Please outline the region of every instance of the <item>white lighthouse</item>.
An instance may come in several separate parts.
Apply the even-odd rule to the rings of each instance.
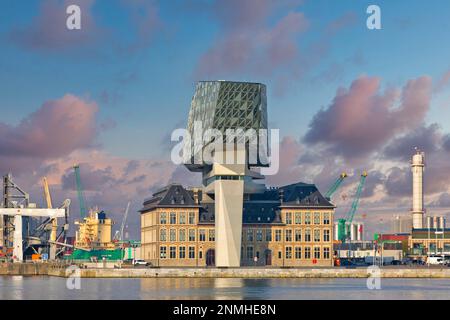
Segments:
[[[423,158],[425,157],[424,153],[416,149],[416,154],[413,155],[412,159],[411,164],[413,179],[413,196],[412,213],[413,229],[421,229],[423,226],[424,204],[423,183],[423,175],[425,163]]]

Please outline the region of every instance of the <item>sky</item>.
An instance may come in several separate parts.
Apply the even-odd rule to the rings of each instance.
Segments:
[[[139,237],[139,210],[144,199],[150,197],[155,190],[171,182],[179,182],[189,186],[199,183],[200,177],[170,163],[171,130],[185,127],[191,100],[197,80],[229,80],[259,82],[267,84],[269,126],[281,130],[281,167],[278,175],[267,177],[267,184],[276,186],[301,181],[316,183],[324,193],[343,170],[351,175],[333,200],[337,206],[336,218],[343,216],[350,208],[360,173],[367,169],[369,175],[355,220],[366,222],[367,236],[375,231],[389,231],[394,214],[408,215],[411,205],[411,175],[408,161],[416,146],[426,152],[425,188],[427,213],[439,215],[450,214],[450,45],[450,3],[445,0],[420,1],[308,0],[168,0],[70,0],[24,1],[4,0],[0,12],[0,103],[2,114],[0,121],[0,173],[12,172],[17,182],[30,193],[34,202],[43,205],[41,178],[47,175],[56,204],[67,198],[73,199],[72,218],[76,218],[78,209],[72,165],[79,162],[88,205],[106,210],[120,224],[127,202],[132,201],[128,224],[130,237]],[[81,7],[81,30],[66,30],[66,8],[73,3]],[[381,8],[381,30],[368,30],[366,8],[373,3]]]

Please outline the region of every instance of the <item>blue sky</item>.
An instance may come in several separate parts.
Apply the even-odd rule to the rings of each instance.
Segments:
[[[100,41],[89,46],[75,49],[76,53],[58,52],[30,52],[4,39],[0,54],[3,71],[0,75],[3,89],[2,102],[6,107],[2,118],[9,123],[16,123],[46,100],[59,97],[68,92],[98,100],[103,92],[117,91],[120,97],[117,102],[103,103],[100,107],[100,119],[113,119],[118,125],[113,131],[103,133],[100,139],[106,150],[123,155],[146,157],[156,151],[162,134],[185,119],[195,82],[193,71],[201,56],[221,32],[221,27],[210,13],[201,11],[200,0],[195,7],[182,1],[163,1],[157,4],[162,27],[153,34],[150,45],[134,55],[124,56],[110,52],[111,47]],[[364,74],[382,77],[384,85],[401,85],[406,79],[426,74],[438,78],[450,65],[449,19],[446,14],[450,6],[447,1],[376,1],[382,10],[382,31],[369,31],[365,25],[366,15],[365,11],[370,1],[307,1],[298,7],[311,23],[306,37],[299,37],[299,47],[305,47],[319,37],[328,24],[349,12],[354,12],[355,20],[351,25],[340,31],[331,39],[329,53],[301,80],[294,83],[280,96],[275,96],[270,89],[271,78],[235,73],[231,79],[260,81],[269,85],[269,106],[271,122],[282,128],[285,134],[300,135],[317,109],[329,103],[339,85],[347,86],[357,75]],[[100,26],[110,28],[108,36],[122,43],[132,42],[135,34],[123,5],[117,1],[97,1],[93,8],[93,13]],[[29,24],[39,11],[40,1],[9,1],[2,9],[0,30],[4,38],[12,29]],[[334,65],[340,65],[339,81],[326,81],[316,78]],[[429,115],[430,120],[436,120],[449,113],[441,108],[433,108]],[[123,144],[122,139],[137,141],[135,147]],[[134,76],[132,83],[122,84],[123,78]],[[151,140],[142,137],[144,130],[155,138]],[[354,58],[362,59],[357,66],[348,61]]]
[[[76,159],[77,153],[86,152],[94,149],[108,157],[131,161],[168,161],[168,134],[177,126],[184,127],[196,81],[207,79],[224,79],[262,82],[268,85],[269,122],[273,127],[281,129],[281,136],[294,139],[299,148],[316,149],[317,145],[302,143],[306,133],[312,130],[314,116],[322,109],[329,110],[339,88],[349,89],[353,82],[363,76],[380,78],[379,95],[389,88],[401,90],[410,80],[425,76],[432,77],[433,89],[428,110],[417,126],[437,123],[440,128],[437,134],[443,141],[450,129],[449,86],[445,76],[450,70],[450,3],[445,0],[422,1],[290,0],[273,2],[269,0],[245,0],[251,5],[239,16],[232,11],[240,1],[199,0],[139,1],[99,0],[47,1],[15,1],[4,1],[0,14],[0,70],[2,117],[0,121],[12,131],[25,119],[39,110],[46,102],[60,99],[68,94],[96,104],[98,109],[95,115],[96,132],[84,147],[81,142],[56,158],[42,157],[42,163],[32,169],[36,172],[48,165]],[[226,48],[226,41],[238,37],[241,32],[249,38],[257,38],[248,50],[237,48],[245,61],[278,45],[276,37],[270,43],[264,42],[284,20],[289,27],[280,35],[283,54],[289,54],[291,48],[295,48],[295,54],[283,60],[264,58],[255,67],[220,65],[224,53],[214,56],[219,65],[207,65],[212,50]],[[84,18],[92,20],[84,24],[80,38],[75,38],[60,29],[65,27],[64,7],[71,3],[80,4]],[[368,30],[366,26],[366,8],[371,4],[380,5],[382,15],[382,30]],[[344,159],[340,162],[345,167],[360,168],[367,159]],[[391,168],[395,158],[368,164],[371,169]],[[329,176],[316,178],[325,185],[333,179],[335,172],[329,169]],[[63,166],[55,171],[54,185],[67,169]],[[56,20],[43,22],[38,18],[47,16],[49,11]],[[145,184],[159,184],[166,180],[153,179]],[[417,132],[416,128],[409,128],[398,135]],[[296,155],[293,167],[299,164],[302,155]],[[375,154],[384,145],[379,144],[371,152]],[[389,170],[385,171],[385,183],[389,177]],[[140,186],[148,193],[149,187]],[[389,139],[398,138],[394,133]]]

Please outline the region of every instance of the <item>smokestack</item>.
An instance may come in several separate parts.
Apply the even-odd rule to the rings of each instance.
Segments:
[[[423,187],[423,173],[425,164],[424,161],[424,153],[416,149],[416,154],[413,155],[411,163],[411,166],[413,178],[413,200],[412,211],[413,229],[421,229],[423,226],[423,222],[424,208],[423,204],[424,200]]]

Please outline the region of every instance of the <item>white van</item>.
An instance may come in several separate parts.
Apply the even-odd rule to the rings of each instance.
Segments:
[[[427,264],[434,265],[443,265],[445,261],[442,256],[428,256],[427,259]]]

